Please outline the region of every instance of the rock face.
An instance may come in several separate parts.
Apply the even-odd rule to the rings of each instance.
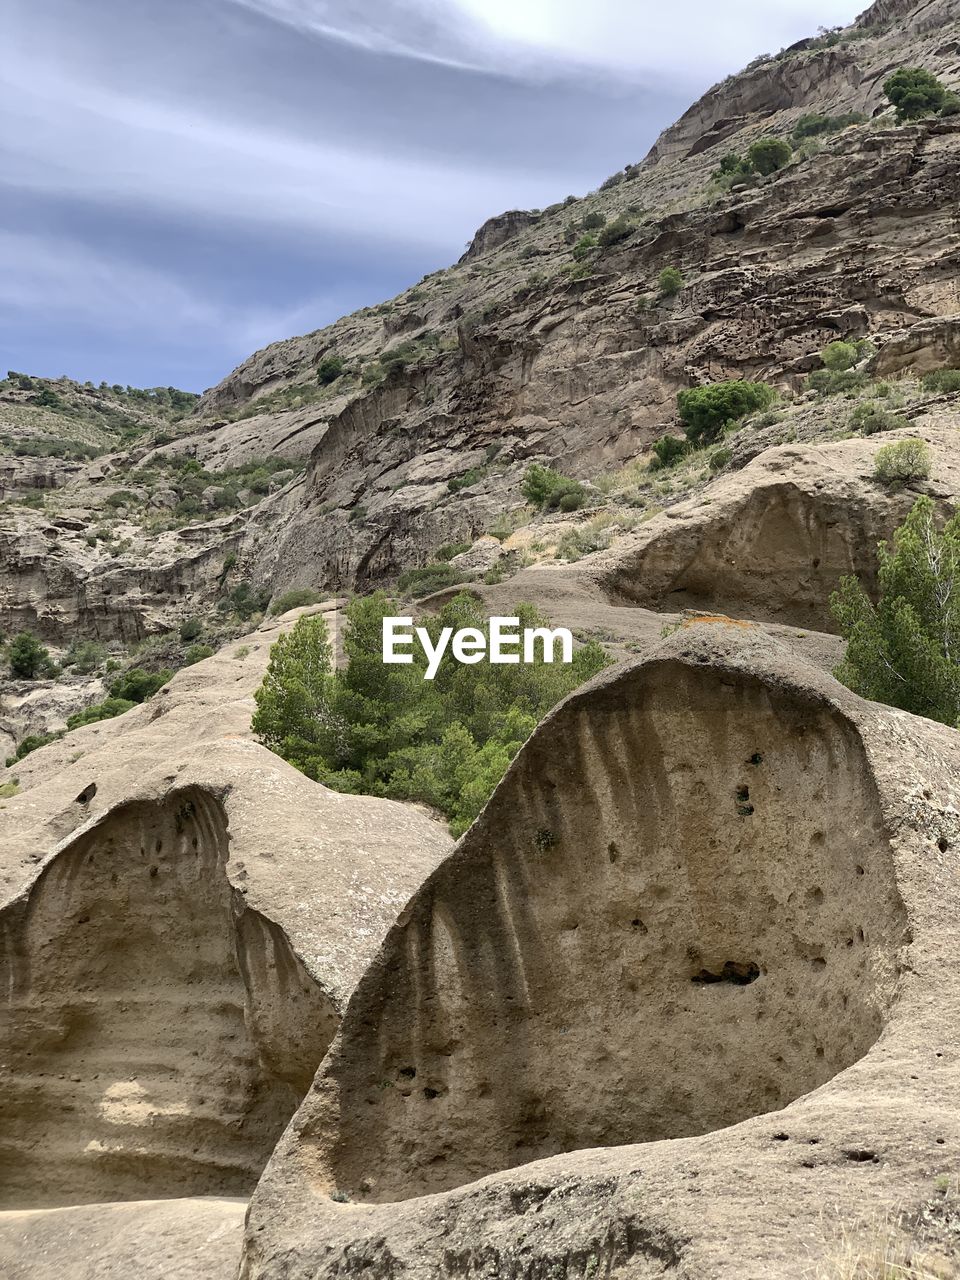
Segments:
[[[460,261],[465,262],[488,253],[515,238],[522,231],[536,224],[540,215],[528,211],[512,210],[488,219],[478,230]]]
[[[329,793],[250,740],[251,689],[259,682],[272,638],[287,619],[253,636],[241,660],[225,654],[186,670],[166,687],[164,700],[79,731],[18,764],[21,791],[5,802],[0,831],[0,982],[0,1041],[6,1046],[0,1076],[0,1204],[21,1209],[93,1201],[249,1192],[329,1044],[350,990],[403,901],[452,844],[440,824],[408,805]]]
[[[0,916],[6,997],[0,1018],[5,1057],[0,1118],[6,1156],[0,1181],[2,1204],[29,1206],[165,1194],[244,1193],[254,1183],[272,1147],[307,1087],[338,1023],[329,995],[311,979],[279,926],[246,906],[227,878],[228,836],[225,811],[207,791],[189,786],[170,791],[162,803],[134,802],[119,806],[61,849],[26,895]]]
[[[306,1280],[354,1269],[375,1276],[495,1276],[590,1272],[703,1275],[744,1280],[796,1275],[792,1242],[802,1238],[814,1264],[828,1246],[822,1204],[856,1215],[883,1204],[885,1182],[902,1198],[926,1190],[938,1142],[957,1144],[960,1124],[948,1098],[957,1065],[960,988],[951,962],[957,931],[955,770],[960,762],[960,737],[942,727],[863,702],[742,624],[684,627],[649,661],[601,678],[562,704],[527,744],[474,827],[414,897],[359,986],[317,1081],[267,1168],[250,1212],[243,1277]]]
[[[241,1241],[244,1206],[242,1201],[212,1198],[95,1205],[56,1210],[0,1213],[0,1268],[9,1280],[131,1280],[234,1280]]]
[[[29,629],[48,642],[67,644],[77,636],[134,643],[150,634],[169,629],[185,599],[212,595],[226,556],[238,545],[239,527],[230,518],[159,538],[137,563],[118,563],[103,550],[88,546],[86,520],[75,516],[47,517],[40,513],[19,509],[0,518],[0,562],[5,567],[0,583],[0,628],[9,633]]]
[[[935,482],[920,486],[942,501],[944,515],[951,511],[960,492],[960,461],[957,457],[954,426],[934,425],[935,415],[899,432],[814,446],[769,448],[742,470],[720,478],[706,498],[698,496],[646,524],[632,542],[581,562],[581,572],[596,572],[610,601],[672,611],[686,608],[727,612],[740,617],[829,631],[835,628],[829,603],[843,576],[858,575],[870,590],[875,585],[876,545],[890,538],[919,495],[917,486],[891,491],[872,478],[877,449],[902,437],[926,439],[935,459]]]

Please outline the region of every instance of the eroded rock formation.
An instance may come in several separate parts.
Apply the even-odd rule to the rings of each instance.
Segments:
[[[225,654],[186,670],[167,687],[163,701],[80,731],[22,761],[20,792],[5,801],[0,849],[0,985],[0,1042],[4,1047],[0,1075],[0,1205],[29,1208],[97,1201],[250,1192],[279,1134],[303,1096],[339,1022],[348,994],[406,897],[452,845],[446,830],[423,811],[392,802],[337,795],[307,779],[250,739],[251,689],[258,683],[280,621],[271,623],[238,659]]]
[[[56,853],[26,896],[0,916],[5,996],[0,1015],[5,1066],[0,1081],[0,1119],[4,1156],[0,1166],[0,1203],[18,1208],[91,1200],[141,1199],[153,1195],[246,1194],[255,1182],[278,1136],[305,1092],[339,1022],[329,995],[310,977],[279,925],[246,907],[242,894],[227,880],[228,834],[224,809],[210,793],[189,786],[170,791],[162,802],[134,802],[118,806]]]
[[[864,703],[748,627],[721,623],[686,627],[649,661],[600,679],[562,704],[529,741],[475,826],[412,900],[357,990],[315,1085],[273,1157],[252,1204],[243,1277],[317,1278],[355,1267],[372,1275],[521,1276],[558,1266],[647,1265],[646,1275],[793,1276],[787,1237],[801,1230],[814,1253],[823,1246],[822,1199],[859,1212],[879,1195],[875,1180],[851,1176],[852,1163],[883,1158],[901,1195],[923,1184],[938,1141],[957,1143],[960,1125],[943,1089],[960,1049],[951,1012],[960,1008],[960,987],[948,959],[957,931],[955,774],[960,738],[936,725]],[[726,1225],[743,1212],[754,1161],[762,1168],[764,1229],[729,1249]],[[814,1140],[807,1178],[792,1134]],[[697,1208],[720,1197],[724,1212],[706,1217]]]

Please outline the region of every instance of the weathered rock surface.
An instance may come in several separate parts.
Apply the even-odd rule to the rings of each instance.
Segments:
[[[706,493],[679,504],[650,522],[615,549],[581,561],[581,572],[595,572],[611,603],[633,602],[656,610],[711,609],[746,618],[829,631],[836,629],[828,604],[842,577],[856,574],[869,589],[875,585],[876,546],[900,525],[921,491],[933,495],[948,515],[960,495],[960,462],[955,425],[937,425],[935,418],[921,418],[910,428],[863,439],[767,449],[741,470],[722,476]],[[900,438],[925,438],[934,457],[931,480],[891,491],[872,477],[877,449]]]
[[[350,989],[409,894],[452,845],[444,828],[414,806],[332,793],[305,778],[250,738],[251,695],[265,667],[269,644],[289,618],[263,628],[242,645],[183,671],[153,700],[117,719],[86,727],[31,755],[16,767],[21,789],[0,812],[0,968],[4,997],[0,1010],[0,1196],[5,1206],[29,1208],[88,1201],[249,1192],[331,1040]]]
[[[89,522],[80,514],[49,517],[23,508],[14,508],[0,516],[0,629],[8,633],[28,629],[49,642],[65,644],[78,637],[136,642],[151,634],[170,629],[190,599],[213,597],[226,555],[239,544],[240,527],[233,517],[164,534],[142,549],[142,555],[133,560],[113,558],[105,547],[88,545]]]
[[[797,1275],[798,1247],[812,1266],[831,1248],[824,1204],[848,1222],[931,1195],[931,1175],[954,1168],[960,1125],[952,1100],[960,1057],[960,988],[952,958],[957,944],[960,737],[953,731],[859,699],[745,625],[700,624],[682,629],[648,662],[600,678],[562,704],[524,748],[477,823],[413,898],[359,985],[317,1081],[271,1159],[251,1206],[242,1274],[246,1280],[313,1280],[354,1270],[374,1277],[496,1277],[557,1274],[666,1275],[774,1280]]]
[[[241,1243],[245,1204],[242,1200],[216,1199],[170,1200],[94,1205],[66,1209],[0,1212],[0,1269],[7,1280],[180,1280],[234,1280]]]

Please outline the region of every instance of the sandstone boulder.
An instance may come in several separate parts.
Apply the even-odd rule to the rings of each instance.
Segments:
[[[261,679],[272,639],[293,620],[289,616],[181,673],[154,699],[117,719],[86,727],[29,756],[16,767],[21,790],[0,807],[0,1042],[5,1046],[0,1071],[0,1203],[13,1209],[92,1201],[248,1193],[331,1041],[350,990],[407,897],[451,846],[449,835],[426,811],[393,802],[340,795],[314,784],[251,739],[252,692]]]

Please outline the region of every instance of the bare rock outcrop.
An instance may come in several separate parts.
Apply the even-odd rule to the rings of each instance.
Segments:
[[[766,450],[741,470],[722,477],[706,493],[679,504],[643,526],[639,533],[612,552],[603,552],[581,562],[581,572],[596,574],[611,603],[630,603],[676,612],[685,608],[723,612],[751,619],[829,631],[836,628],[828,604],[842,577],[856,574],[869,589],[875,583],[877,543],[892,536],[921,491],[930,492],[949,513],[960,493],[960,462],[956,452],[955,428],[930,416],[919,420],[915,427],[876,436],[814,445],[786,445]],[[873,478],[874,460],[879,448],[902,437],[923,438],[929,443],[934,460],[931,482],[892,491]]]
[[[460,262],[467,262],[492,251],[518,236],[523,231],[539,222],[540,212],[520,210],[512,210],[488,219],[476,232]]]
[[[957,943],[960,737],[947,728],[860,700],[745,624],[686,626],[648,661],[600,678],[562,703],[523,749],[476,824],[412,899],[357,988],[315,1084],[272,1157],[250,1208],[243,1280],[312,1280],[354,1272],[391,1278],[628,1274],[774,1280],[796,1276],[798,1241],[812,1266],[832,1247],[823,1204],[850,1222],[931,1195],[931,1173],[954,1168],[960,1128],[953,1101],[960,1058],[960,986],[953,961]]]
[[[92,1201],[248,1193],[333,1037],[350,990],[404,901],[452,844],[446,830],[423,811],[393,802],[339,795],[313,783],[250,739],[251,691],[259,683],[272,639],[291,619],[273,622],[242,645],[183,672],[156,699],[118,718],[77,731],[17,765],[20,789],[0,811],[0,1042],[5,1046],[0,1071],[0,1201],[5,1207],[32,1208]]]

